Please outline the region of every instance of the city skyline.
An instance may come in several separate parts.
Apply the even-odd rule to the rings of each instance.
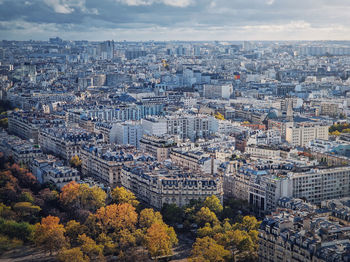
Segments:
[[[350,31],[348,15],[349,7],[345,0],[329,1],[318,1],[314,0],[300,1],[278,1],[270,0],[232,1],[214,0],[210,1],[186,0],[107,0],[101,1],[77,0],[72,1],[62,0],[42,0],[28,1],[22,0],[16,1],[0,0],[0,39],[13,40],[43,40],[57,36],[69,40],[93,40],[100,41],[110,39],[118,41],[143,41],[152,40],[159,41],[170,40],[193,41],[209,41],[213,40],[226,41],[253,40],[350,40]]]

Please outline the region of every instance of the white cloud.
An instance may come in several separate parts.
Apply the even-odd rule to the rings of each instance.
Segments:
[[[73,13],[75,9],[79,9],[81,12],[89,14],[98,14],[98,10],[94,8],[90,9],[86,8],[85,1],[86,0],[44,0],[44,3],[50,7],[54,8],[53,9],[56,13],[67,14]]]
[[[65,14],[69,14],[73,12],[74,10],[73,8],[69,7],[69,5],[63,1],[59,0],[44,0],[45,4],[53,8],[53,10],[57,13]]]
[[[150,5],[158,3],[159,4],[163,4],[176,7],[186,7],[192,4],[194,2],[191,0],[115,0],[118,2],[126,5],[133,6],[143,6]]]

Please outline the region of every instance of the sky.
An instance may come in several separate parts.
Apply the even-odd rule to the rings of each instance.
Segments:
[[[100,41],[105,40],[126,41],[145,41],[149,40],[162,41],[174,40],[195,41],[206,41],[213,40],[224,41],[247,40],[350,40],[350,0],[0,0],[0,40],[46,40],[50,37],[58,36],[66,40],[81,40]]]

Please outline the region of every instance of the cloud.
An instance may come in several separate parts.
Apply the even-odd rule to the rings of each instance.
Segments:
[[[98,10],[95,8],[90,9],[86,8],[86,1],[84,0],[44,0],[44,3],[48,6],[52,8],[56,13],[63,14],[70,14],[72,13],[77,9],[84,13],[91,14],[98,14]]]
[[[155,4],[162,4],[171,6],[176,7],[186,7],[192,4],[192,0],[116,0],[116,2],[130,6],[147,6]]]
[[[210,40],[223,39],[227,40],[256,39],[315,39],[350,38],[350,7],[347,0],[203,0],[42,0],[0,0],[0,39],[26,39],[30,37],[37,39],[46,39],[54,34],[63,37],[91,39],[125,39],[142,40],[155,39]],[[28,34],[22,30],[25,26],[33,34]]]

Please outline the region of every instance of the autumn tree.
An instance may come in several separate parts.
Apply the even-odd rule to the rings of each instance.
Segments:
[[[22,218],[28,218],[26,217],[32,218],[32,217],[37,215],[41,210],[42,209],[38,206],[31,204],[33,203],[27,202],[19,202],[15,204],[14,203],[13,210]]]
[[[200,225],[204,225],[206,223],[214,224],[219,222],[214,212],[213,212],[207,207],[203,207],[196,213],[195,218],[196,222]]]
[[[52,252],[68,246],[67,240],[64,234],[65,230],[63,225],[59,223],[60,219],[57,217],[49,216],[42,219],[41,223],[37,223],[35,226],[34,240],[37,246],[41,246],[52,253]]]
[[[89,262],[90,260],[88,256],[84,255],[80,248],[78,247],[74,247],[76,248],[68,249],[65,248],[61,250],[60,251],[57,257],[58,261],[63,262]]]
[[[174,230],[163,223],[155,222],[157,223],[152,224],[150,228],[148,228],[145,238],[146,242],[146,246],[151,256],[152,257],[156,258],[162,256],[168,256],[172,254],[172,247],[177,244],[178,241],[175,233]]]
[[[120,204],[127,203],[135,207],[135,208],[138,206],[139,202],[136,198],[136,197],[132,192],[128,190],[123,187],[117,187],[115,188],[114,188],[111,194],[112,194],[112,197],[113,203]]]
[[[101,245],[96,244],[96,242],[91,238],[87,236],[85,235],[87,234],[83,234],[78,237],[78,241],[81,245],[80,247],[82,252],[92,260],[103,261],[105,261],[105,258],[103,254],[103,246]]]
[[[148,228],[153,224],[157,222],[159,223],[163,223],[162,216],[159,212],[155,212],[153,209],[147,208],[145,209],[143,209],[140,213],[139,221],[139,225],[143,228]]]
[[[84,225],[82,225],[78,222],[74,220],[70,220],[66,225],[65,227],[66,233],[65,231],[66,238],[67,236],[70,241],[71,245],[76,246],[78,243],[78,237],[88,230],[86,226]]]
[[[218,214],[222,212],[223,211],[223,207],[220,202],[219,198],[214,195],[210,195],[212,196],[207,197],[204,202],[204,207],[206,207],[210,209],[210,210],[216,214]]]
[[[96,186],[90,187],[86,184],[79,184],[73,181],[64,186],[60,195],[60,201],[65,208],[70,209],[85,209],[90,211],[94,211],[99,208],[105,205],[106,193],[100,188]]]
[[[127,229],[131,230],[135,228],[138,219],[138,215],[135,210],[133,206],[127,203],[117,205],[114,204],[103,207],[97,210],[95,216],[97,220],[97,225],[99,225],[105,233],[108,232],[118,230]]]
[[[223,262],[229,259],[230,255],[230,252],[223,247],[225,246],[220,245],[213,239],[209,237],[206,237],[202,238],[197,238],[196,241],[193,246],[191,253],[191,258],[188,260],[195,262],[208,261]]]
[[[82,162],[79,157],[79,156],[76,155],[74,156],[69,160],[71,161],[69,161],[71,166],[80,170],[82,163]]]

